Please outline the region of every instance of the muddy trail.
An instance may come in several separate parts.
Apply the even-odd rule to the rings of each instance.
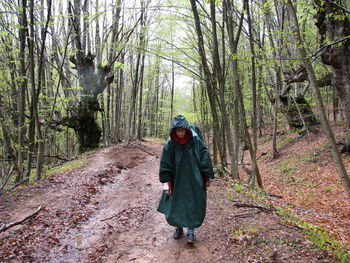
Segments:
[[[316,249],[306,238],[300,229],[283,221],[272,209],[259,206],[251,199],[235,191],[230,182],[219,178],[214,180],[208,191],[208,205],[206,218],[202,226],[195,231],[197,240],[193,246],[187,246],[184,239],[176,240],[172,238],[174,228],[166,224],[164,216],[156,211],[162,188],[158,180],[159,156],[163,145],[150,141],[125,146],[121,145],[100,149],[88,156],[85,167],[50,176],[39,184],[27,186],[10,193],[0,196],[0,225],[15,222],[34,212],[41,206],[41,210],[25,222],[0,233],[0,262],[43,262],[64,263],[87,262],[160,262],[164,263],[181,262],[185,263],[198,262],[248,262],[252,263],[265,262],[316,262],[338,262],[338,260]],[[250,204],[243,207],[237,204]]]

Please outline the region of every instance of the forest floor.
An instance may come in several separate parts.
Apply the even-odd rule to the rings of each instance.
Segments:
[[[208,201],[207,214],[203,225],[195,231],[197,240],[193,246],[187,246],[184,239],[174,240],[172,236],[174,229],[166,223],[164,216],[156,211],[162,188],[158,180],[159,157],[161,153],[162,144],[152,139],[139,143],[102,148],[83,157],[83,166],[54,174],[34,185],[29,185],[0,196],[0,225],[20,220],[41,208],[37,214],[20,224],[0,233],[0,262],[43,262],[62,263],[133,262],[142,263],[155,262],[170,263],[174,262],[185,263],[200,262],[269,263],[308,262],[322,263],[341,262],[331,253],[320,250],[310,241],[305,231],[294,222],[290,222],[274,207],[277,203],[260,196],[227,178],[216,178],[208,190]],[[295,204],[326,215],[333,219],[327,219],[305,213],[297,214],[305,220],[316,219],[328,229],[333,226],[338,237],[345,242],[349,236],[349,219],[345,220],[349,212],[349,202],[343,192],[334,168],[328,163],[329,152],[321,149],[316,161],[307,159],[310,164],[305,166],[300,160],[297,166],[287,162],[289,152],[297,151],[307,139],[303,138],[298,141],[286,140],[293,135],[288,133],[279,137],[281,156],[279,161],[273,160],[270,153],[260,158],[260,165],[266,189],[284,197],[278,200]],[[305,189],[295,187],[294,183],[302,180],[301,185],[307,185],[307,190],[313,195],[304,200],[292,191],[305,192]],[[315,169],[316,182],[305,176],[312,165],[321,167],[322,172]],[[262,151],[269,152],[270,139],[266,137],[261,139]],[[324,173],[333,176],[332,180],[323,178]],[[281,167],[280,162],[285,163],[289,168]],[[288,183],[293,190],[281,185]],[[321,198],[326,190],[327,199]],[[306,179],[310,180],[309,184],[303,183]],[[317,143],[314,137],[313,146]]]

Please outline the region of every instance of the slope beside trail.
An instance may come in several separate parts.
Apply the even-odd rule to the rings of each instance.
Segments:
[[[300,229],[286,223],[274,213],[269,210],[251,206],[238,208],[234,204],[255,204],[247,197],[234,191],[230,183],[222,179],[215,179],[208,191],[208,205],[206,218],[202,226],[196,230],[197,241],[194,246],[187,246],[184,239],[176,240],[172,238],[173,228],[166,223],[164,216],[156,211],[162,188],[158,180],[159,157],[163,145],[152,141],[146,141],[141,143],[102,148],[88,156],[84,167],[49,177],[39,184],[27,186],[10,193],[0,196],[0,225],[19,220],[36,210],[39,205],[43,207],[38,214],[25,222],[0,234],[0,262],[50,262],[55,263],[134,262],[143,263],[160,262],[164,263],[219,262],[248,262],[252,263],[265,262],[309,262],[338,262],[336,259],[314,248]]]

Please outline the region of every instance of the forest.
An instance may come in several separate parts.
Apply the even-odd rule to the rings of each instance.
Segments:
[[[0,13],[0,195],[29,183],[36,183],[46,178],[46,171],[99,148],[125,143],[130,144],[150,138],[168,138],[171,119],[181,113],[192,123],[201,128],[211,153],[217,175],[245,181],[251,187],[263,188],[268,183],[262,176],[258,160],[265,155],[272,161],[284,157],[277,140],[286,133],[294,133],[293,140],[314,140],[323,131],[337,178],[341,183],[341,191],[348,200],[350,196],[349,162],[346,154],[350,154],[350,2],[346,0],[157,0],[35,0],[0,0]],[[268,142],[268,147],[260,148],[263,141]],[[318,150],[312,149],[314,158]],[[296,161],[292,166],[299,167]]]
[[[346,1],[249,1],[129,1],[45,1],[22,1],[1,1],[1,95],[0,99],[1,115],[1,190],[8,186],[42,178],[45,168],[54,166],[88,150],[121,142],[128,142],[148,137],[166,137],[172,117],[178,113],[186,115],[191,122],[198,124],[208,137],[214,161],[223,171],[228,169],[234,178],[238,178],[239,149],[248,149],[252,162],[250,184],[263,186],[256,163],[258,146],[257,139],[267,134],[273,134],[273,158],[279,158],[275,140],[279,127],[287,126],[302,136],[310,132],[321,123],[331,146],[333,157],[346,191],[350,193],[350,181],[338,152],[337,142],[328,122],[340,122],[350,126],[349,51],[349,10]]]

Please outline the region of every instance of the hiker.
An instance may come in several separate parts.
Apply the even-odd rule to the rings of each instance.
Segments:
[[[207,195],[206,190],[209,185],[210,178],[214,178],[212,165],[208,149],[195,131],[193,130],[184,116],[178,115],[173,119],[170,133],[170,137],[165,144],[163,150],[160,162],[159,176],[160,182],[164,184],[164,188],[157,211],[165,214],[165,217],[168,223],[176,228],[173,237],[177,239],[181,238],[184,232],[183,228],[188,228],[186,239],[188,243],[193,243],[195,240],[194,230],[202,224],[205,216]]]

